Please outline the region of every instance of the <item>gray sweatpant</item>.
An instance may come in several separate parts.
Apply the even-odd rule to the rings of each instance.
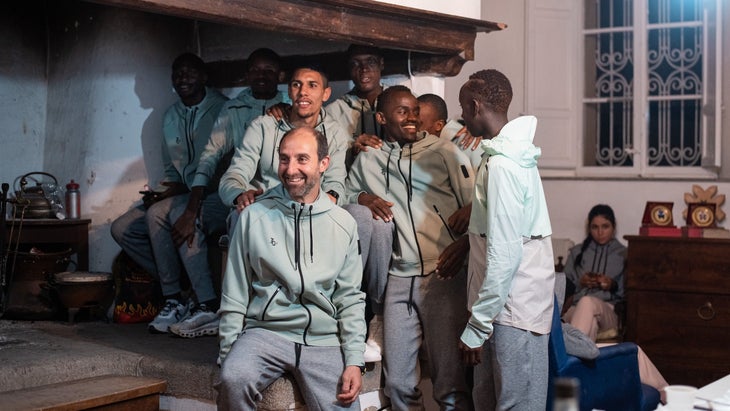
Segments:
[[[220,382],[214,386],[218,392],[217,403],[218,411],[235,410],[255,410],[257,402],[262,399],[261,392],[286,372],[290,373],[296,381],[309,411],[332,410],[360,410],[359,399],[347,406],[338,403],[336,397],[338,391],[341,375],[345,368],[343,355],[339,346],[329,347],[303,346],[285,339],[272,332],[262,329],[250,329],[244,331],[233,345],[221,367]]]
[[[364,270],[363,275],[364,290],[372,305],[373,313],[378,314],[383,314],[383,300],[385,292],[392,252],[394,226],[393,222],[385,222],[379,219],[374,219],[369,208],[356,204],[347,204],[342,207],[351,214],[356,221],[358,229],[358,236],[360,240],[361,253]]]
[[[141,206],[132,209],[116,219],[111,226],[112,237],[134,261],[150,273],[156,275],[160,281],[162,291],[165,296],[173,295],[181,291],[180,280],[182,271],[181,262],[187,273],[199,302],[208,301],[216,298],[212,280],[212,275],[208,262],[206,236],[224,230],[227,210],[216,193],[212,193],[204,199],[201,210],[200,224],[196,228],[192,248],[185,244],[175,248],[171,233],[174,222],[183,214],[190,194],[182,194],[159,201],[146,210]]]
[[[417,388],[420,378],[418,355],[423,343],[428,357],[429,372],[433,387],[433,395],[442,410],[468,411],[472,409],[471,396],[466,381],[467,368],[463,364],[458,346],[460,335],[468,319],[468,312],[465,307],[466,291],[466,274],[463,270],[451,280],[439,280],[433,275],[425,277],[404,277],[389,276],[385,297],[384,328],[384,351],[385,393],[390,398],[392,411],[424,410],[421,391]]]
[[[479,409],[503,411],[529,411],[546,409],[549,373],[548,352],[549,334],[541,335],[524,330],[495,323],[492,337],[484,345],[482,351],[482,362],[474,367],[474,387],[473,391],[474,403],[479,405]]]

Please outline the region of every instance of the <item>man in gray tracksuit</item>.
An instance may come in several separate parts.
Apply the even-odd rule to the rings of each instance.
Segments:
[[[385,389],[393,410],[423,410],[423,403],[419,389],[418,354],[422,344],[426,345],[434,396],[442,410],[472,410],[470,393],[465,379],[466,371],[455,343],[469,316],[464,303],[466,297],[466,276],[463,261],[450,272],[438,272],[440,254],[457,239],[444,219],[471,201],[473,182],[469,160],[454,144],[423,132],[418,132],[418,102],[408,88],[395,85],[385,90],[380,97],[376,119],[383,126],[384,142],[383,148],[359,153],[348,175],[348,200],[369,207],[373,214],[385,220],[394,222],[396,230],[384,306],[384,349]],[[443,281],[436,277],[452,278]]]
[[[290,81],[288,92],[292,102],[292,109],[282,120],[277,120],[272,116],[264,115],[253,120],[246,132],[240,145],[236,147],[231,164],[221,179],[219,193],[224,204],[233,207],[239,212],[253,203],[258,195],[280,183],[277,176],[278,154],[277,148],[283,135],[291,129],[302,126],[312,127],[323,133],[328,140],[330,164],[322,179],[322,188],[334,203],[344,196],[345,164],[345,155],[347,147],[347,138],[346,133],[337,122],[327,116],[322,108],[322,103],[329,98],[331,91],[326,76],[316,68],[305,67],[295,70]]]
[[[308,410],[360,410],[358,397],[362,382],[364,340],[365,336],[364,295],[360,290],[362,267],[355,222],[349,214],[332,203],[320,185],[320,178],[329,165],[326,139],[322,133],[305,126],[287,132],[282,138],[278,150],[278,174],[282,183],[268,191],[242,212],[232,235],[229,256],[222,289],[219,362],[221,366],[221,383],[216,385],[219,410],[253,410],[261,397],[261,392],[285,372],[292,374],[300,388]]]

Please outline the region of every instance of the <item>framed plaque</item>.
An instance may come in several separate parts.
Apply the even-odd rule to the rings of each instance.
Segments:
[[[646,203],[644,214],[642,220],[642,226],[649,227],[669,227],[673,226],[673,218],[672,214],[673,202],[655,202],[651,201]]]
[[[716,219],[715,215],[716,209],[716,204],[712,203],[688,203],[687,222],[687,226],[693,227],[708,228],[716,226]]]

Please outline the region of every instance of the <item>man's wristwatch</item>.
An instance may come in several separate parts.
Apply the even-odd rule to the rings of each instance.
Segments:
[[[340,200],[339,199],[339,195],[336,191],[332,190],[328,190],[330,191],[325,192],[335,198],[336,201]]]
[[[366,366],[364,365],[360,365],[362,366],[358,366],[361,372],[361,375],[365,375],[366,373]]]

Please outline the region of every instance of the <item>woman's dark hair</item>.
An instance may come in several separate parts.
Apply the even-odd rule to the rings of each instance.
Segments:
[[[597,204],[589,212],[587,222],[587,229],[588,233],[582,244],[580,253],[576,256],[575,265],[577,267],[581,266],[583,253],[588,247],[592,241],[592,237],[590,233],[590,225],[592,220],[597,216],[601,216],[610,222],[615,229],[616,225],[616,221],[614,212],[610,206],[603,204]]]

